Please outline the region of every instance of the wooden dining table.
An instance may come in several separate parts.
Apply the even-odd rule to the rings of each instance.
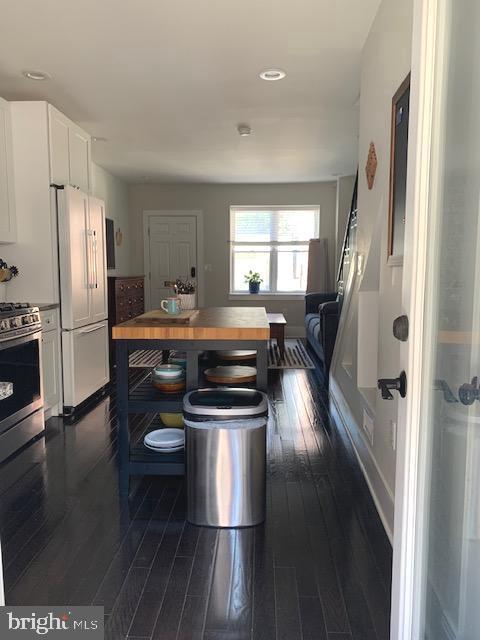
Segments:
[[[256,364],[257,374],[255,387],[263,391],[267,390],[269,323],[265,307],[210,307],[197,310],[185,324],[178,319],[160,321],[150,313],[112,327],[112,336],[116,346],[117,411],[119,422],[119,451],[120,493],[126,495],[128,491],[130,474],[165,474],[176,475],[184,473],[183,452],[162,454],[150,451],[143,446],[143,435],[131,444],[129,417],[133,414],[158,414],[162,412],[182,412],[184,394],[168,395],[159,393],[147,379],[133,387],[129,388],[129,355],[136,350],[160,350],[167,354],[171,350],[185,351],[186,355],[186,391],[199,387],[199,356],[202,351],[243,350],[253,350],[257,352]],[[150,429],[162,427],[153,423]]]

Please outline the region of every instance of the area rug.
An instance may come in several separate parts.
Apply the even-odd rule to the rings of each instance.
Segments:
[[[162,351],[154,350],[137,350],[129,354],[129,368],[153,368],[157,366],[162,363]]]
[[[315,366],[310,356],[309,356],[303,343],[300,339],[285,339],[285,358],[282,359],[280,353],[276,340],[270,340],[268,353],[269,369],[315,369]]]

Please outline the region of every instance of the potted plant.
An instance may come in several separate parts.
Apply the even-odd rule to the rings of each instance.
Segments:
[[[180,303],[181,310],[190,310],[196,308],[196,283],[192,281],[184,281],[180,279],[177,279],[174,287],[177,295],[179,299]]]
[[[18,268],[13,265],[9,266],[3,259],[0,259],[0,302],[5,302],[6,298],[6,284],[13,278],[18,276],[19,272]]]
[[[250,294],[258,294],[260,289],[260,285],[263,281],[263,280],[258,272],[253,272],[251,269],[245,276],[245,281],[249,286],[249,290]]]

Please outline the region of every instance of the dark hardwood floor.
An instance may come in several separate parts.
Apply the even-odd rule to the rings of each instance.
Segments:
[[[263,526],[239,530],[196,528],[185,521],[185,492],[181,478],[145,478],[135,484],[128,504],[119,502],[117,490],[115,396],[109,397],[74,425],[64,425],[60,419],[50,419],[46,436],[0,467],[0,520],[7,604],[104,605],[106,618],[106,639],[215,640],[388,640],[392,551],[345,434],[339,433],[330,421],[325,398],[313,371],[294,370],[270,373],[271,414],[268,441],[267,519]],[[133,428],[141,430],[149,416],[138,417]]]

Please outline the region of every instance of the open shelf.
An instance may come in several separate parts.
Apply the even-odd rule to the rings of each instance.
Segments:
[[[135,440],[130,445],[130,472],[142,474],[179,475],[184,474],[184,465],[185,455],[184,450],[170,453],[164,453],[156,452],[144,446],[143,441],[146,434],[157,429],[166,428],[158,417],[152,421],[139,435],[135,436]],[[144,471],[147,467],[148,471]]]
[[[184,391],[179,393],[171,394],[163,393],[155,388],[152,384],[150,373],[143,378],[143,380],[129,391],[128,409],[129,413],[140,413],[169,412],[177,412],[182,411]]]

